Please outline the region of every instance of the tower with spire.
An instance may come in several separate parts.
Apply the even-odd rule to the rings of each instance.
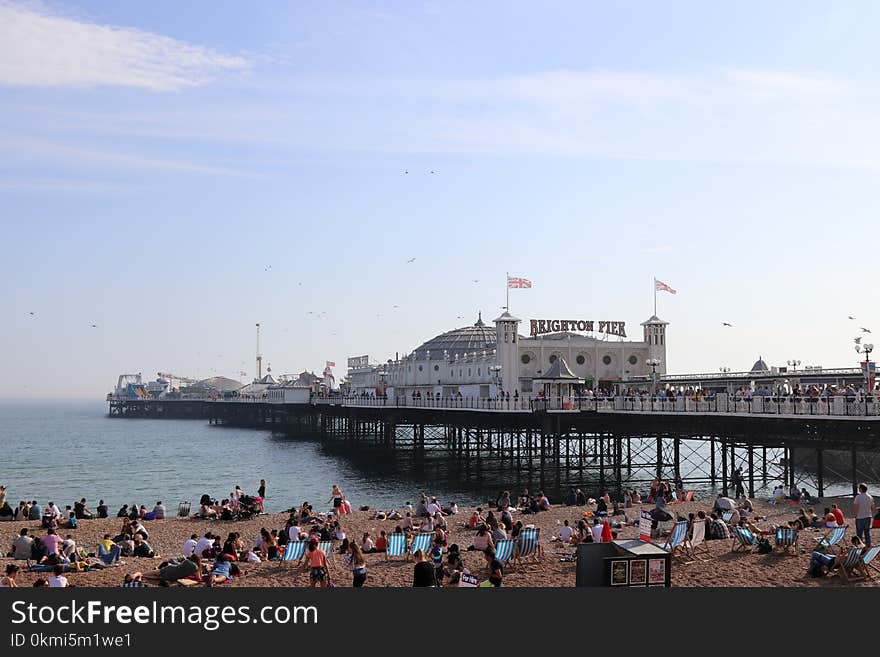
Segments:
[[[644,332],[644,341],[648,348],[648,359],[659,359],[661,364],[656,368],[657,375],[666,373],[666,328],[669,322],[659,319],[655,314],[641,324]]]

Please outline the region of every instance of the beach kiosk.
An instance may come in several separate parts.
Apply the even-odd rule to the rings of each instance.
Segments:
[[[577,547],[576,587],[669,587],[671,583],[671,553],[654,544],[636,539],[616,540],[609,543],[581,543]]]
[[[557,356],[547,371],[532,380],[532,390],[534,395],[541,396],[545,399],[549,400],[558,399],[562,410],[569,410],[573,409],[574,386],[584,384],[584,379],[578,377],[573,373],[565,360],[562,356]]]

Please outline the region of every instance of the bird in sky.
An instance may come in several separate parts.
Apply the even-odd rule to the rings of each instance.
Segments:
[[[415,257],[414,257],[407,260],[406,263],[407,264],[413,263],[416,259]]]
[[[265,269],[263,270],[268,272],[272,267],[273,266],[269,265],[264,268]]]
[[[871,333],[871,330],[867,328],[863,327],[860,327],[861,331],[864,333]]]
[[[479,279],[473,279],[472,282],[475,283],[479,283]]]
[[[732,324],[727,322],[722,322],[722,326],[731,327],[732,327]]]
[[[29,312],[30,317],[31,316],[35,316],[35,313],[33,312]]]
[[[397,305],[393,305],[394,310],[395,309],[399,308],[399,306]]]
[[[457,319],[463,319],[463,316],[459,315],[458,317],[457,315]]]
[[[850,320],[854,320],[857,319],[853,316],[848,316],[848,319]]]
[[[97,328],[99,327],[95,324],[91,324],[91,327],[93,328]]]
[[[435,172],[434,170],[430,170],[430,174],[434,174]]]
[[[407,174],[408,174],[408,170],[405,170],[404,173]]]
[[[861,344],[862,337],[855,337],[854,340],[855,344]]]

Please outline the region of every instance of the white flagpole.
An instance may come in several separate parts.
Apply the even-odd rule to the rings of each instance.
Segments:
[[[654,278],[654,285],[653,283],[654,291],[654,315],[656,318],[657,314],[657,280],[658,279]]]
[[[509,288],[510,290],[509,281],[509,272],[506,272],[506,280],[505,278],[506,286],[506,311],[510,312],[509,311]]]

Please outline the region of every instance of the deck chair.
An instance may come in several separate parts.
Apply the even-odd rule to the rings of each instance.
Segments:
[[[542,549],[539,543],[539,528],[523,528],[520,533],[514,555],[514,565],[520,563],[524,557],[532,556],[537,561],[542,555]]]
[[[406,554],[406,535],[402,533],[392,533],[388,535],[388,546],[385,555],[386,560],[390,557],[404,557]]]
[[[675,523],[667,541],[662,547],[665,550],[669,551],[673,557],[687,554],[687,550],[686,546],[687,538],[688,520],[683,520]]]
[[[828,533],[820,537],[813,539],[817,542],[816,549],[823,552],[837,545],[838,552],[842,552],[842,547],[841,542],[847,530],[848,525],[836,527]]]
[[[685,544],[685,550],[689,559],[688,563],[704,560],[698,554],[705,554],[707,558],[711,558],[711,553],[705,540],[706,522],[698,520],[692,524],[692,535],[690,539],[686,539]]]
[[[503,564],[508,563],[514,556],[516,544],[516,539],[503,539],[495,542],[495,558]]]
[[[730,525],[731,521],[733,517],[733,511],[724,511],[721,515],[722,520],[726,524]]]
[[[283,562],[295,561],[299,562],[303,559],[308,541],[301,540],[296,541],[289,541],[286,545],[285,551],[281,560]]]
[[[732,539],[733,538],[731,551],[749,552],[758,545],[758,538],[754,535],[752,531],[742,526],[736,525],[733,529]]]
[[[407,553],[407,558],[414,554],[417,550],[421,550],[423,554],[427,557],[432,549],[434,534],[431,532],[418,532],[413,535],[412,545],[411,546]]]
[[[179,505],[177,515],[179,517],[188,517],[190,513],[191,507],[191,503],[188,501],[184,502],[180,502]]]
[[[864,552],[864,548],[860,547],[854,547],[849,550],[843,562],[836,572],[839,575],[848,583],[861,580],[865,578],[863,573],[859,572],[862,562],[863,564],[862,556]]]
[[[794,555],[798,555],[798,533],[794,528],[788,527],[777,527],[775,534],[775,543],[774,550],[778,550],[782,554],[792,554],[792,548]]]

